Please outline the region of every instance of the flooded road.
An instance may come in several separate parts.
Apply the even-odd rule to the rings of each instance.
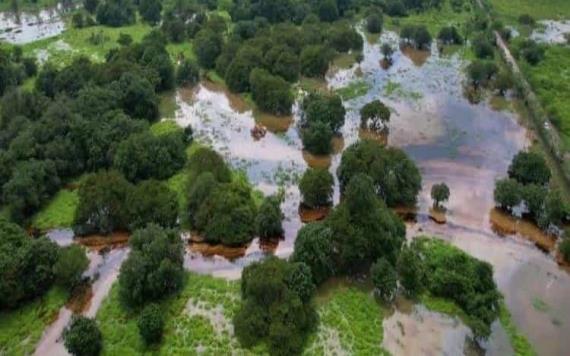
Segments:
[[[89,261],[89,267],[83,276],[92,278],[95,281],[91,284],[87,303],[82,306],[81,314],[87,317],[94,318],[102,302],[109,293],[112,286],[117,278],[120,267],[128,255],[129,251],[128,247],[120,247],[101,254],[98,248],[89,248],[87,254]],[[65,348],[62,338],[62,332],[69,323],[72,317],[73,312],[68,306],[64,306],[60,311],[56,319],[44,332],[36,348],[34,354],[39,356],[50,355],[58,356],[63,355],[69,355]],[[47,234],[50,239],[63,246],[73,243],[73,232],[67,228],[62,230],[55,230]]]
[[[570,276],[558,267],[552,258],[523,237],[520,230],[497,230],[497,213],[493,211],[493,192],[495,180],[504,176],[510,161],[516,152],[529,146],[531,140],[526,130],[518,123],[516,113],[494,111],[488,102],[472,104],[462,96],[463,68],[465,64],[458,55],[441,56],[434,45],[429,54],[395,50],[392,65],[384,70],[381,65],[380,44],[386,42],[398,49],[397,35],[387,32],[374,44],[365,43],[363,62],[348,69],[336,70],[326,78],[331,90],[343,87],[357,80],[366,82],[370,88],[365,95],[345,102],[348,117],[343,128],[344,148],[370,133],[360,131],[359,109],[368,102],[379,98],[387,104],[393,112],[387,137],[382,138],[390,145],[402,148],[413,158],[421,169],[423,184],[418,203],[416,220],[408,223],[408,234],[410,238],[419,234],[431,234],[441,236],[476,257],[490,262],[495,267],[495,278],[517,325],[542,355],[562,355],[570,346],[570,340],[563,335],[570,335],[570,305],[562,300],[570,294]],[[192,125],[197,141],[212,145],[236,168],[243,169],[255,187],[267,194],[275,193],[280,185],[286,190],[286,198],[283,204],[286,235],[274,252],[284,258],[291,253],[296,233],[302,224],[298,215],[299,193],[295,184],[307,165],[302,153],[302,145],[294,123],[298,120],[298,106],[294,109],[293,123],[258,140],[252,139],[250,131],[256,124],[255,113],[233,96],[225,93],[222,89],[200,84],[191,103],[178,96],[179,109],[176,120],[181,126]],[[265,253],[255,240],[241,256],[231,261],[219,256],[205,257],[199,253],[190,252],[185,266],[192,271],[236,278],[245,264],[263,257]],[[443,225],[429,219],[431,185],[444,181],[452,191]],[[494,327],[494,333],[484,346],[489,355],[506,348],[499,340],[505,336],[500,327]],[[449,323],[419,309],[428,324],[441,331]],[[457,350],[463,343],[449,345],[440,339],[437,350]],[[340,161],[340,153],[330,158],[330,171],[334,173]],[[397,335],[394,330],[386,330],[385,342],[394,345],[399,344],[388,335]],[[466,327],[454,326],[456,335],[464,335]],[[537,309],[537,301],[549,307]],[[335,204],[339,199],[337,190]]]
[[[10,43],[17,44],[24,44],[55,36],[63,32],[65,28],[65,23],[62,16],[64,9],[60,4],[58,7],[49,9],[42,10],[36,13],[28,12],[0,12],[0,40],[4,40]]]

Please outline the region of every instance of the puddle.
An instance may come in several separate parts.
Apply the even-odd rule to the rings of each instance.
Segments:
[[[568,20],[563,21],[547,20],[541,20],[543,21],[538,21],[539,27],[533,31],[530,37],[534,40],[538,42],[553,44],[561,44],[568,43],[568,39],[565,37],[565,33],[570,36],[570,21]]]
[[[24,44],[55,36],[63,32],[65,28],[65,24],[61,14],[64,10],[63,6],[59,5],[55,8],[43,10],[36,13],[26,12],[0,12],[0,40],[4,40],[11,43],[18,44]]]

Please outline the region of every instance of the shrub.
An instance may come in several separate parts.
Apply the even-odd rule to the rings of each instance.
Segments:
[[[299,187],[302,197],[302,203],[310,208],[316,208],[331,205],[332,201],[333,188],[334,180],[332,174],[327,169],[317,168],[310,168],[305,171],[300,181]]]
[[[164,317],[163,313],[160,308],[157,304],[152,303],[144,307],[137,321],[138,330],[141,337],[147,345],[159,342],[161,340],[164,327]]]
[[[386,301],[390,301],[395,295],[397,289],[397,285],[398,277],[396,272],[393,266],[385,259],[381,258],[372,265],[370,269],[370,275],[376,291],[381,298]]]
[[[463,43],[463,39],[459,32],[455,26],[446,26],[448,27],[443,27],[438,34],[438,40],[445,44],[454,44],[458,45]]]
[[[256,217],[256,229],[259,236],[261,238],[279,237],[283,236],[284,232],[282,225],[283,213],[281,212],[280,205],[281,202],[279,198],[275,196],[271,196],[264,199],[260,207]]]
[[[95,321],[91,319],[81,316],[74,316],[69,327],[64,330],[63,335],[64,343],[66,348],[69,353],[75,356],[94,356],[99,355],[102,349],[102,335]]]

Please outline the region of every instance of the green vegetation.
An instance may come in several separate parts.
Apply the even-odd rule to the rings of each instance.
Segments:
[[[335,92],[341,96],[343,100],[350,100],[364,95],[371,89],[370,84],[365,81],[361,80],[357,80],[348,84],[347,86],[336,89]]]
[[[95,321],[86,317],[74,315],[69,326],[66,327],[63,333],[64,344],[69,353],[75,356],[95,356],[100,354],[103,342],[101,333]]]
[[[520,333],[516,326],[512,320],[511,315],[507,307],[504,302],[500,302],[499,319],[509,338],[511,344],[517,356],[532,356],[537,355],[532,345],[524,335]]]
[[[79,198],[76,190],[71,190],[64,188],[57,193],[50,202],[35,215],[32,221],[32,226],[40,230],[45,231],[55,228],[68,227],[72,226],[74,219],[74,215],[79,202]]]
[[[299,187],[302,197],[302,203],[309,208],[315,208],[332,205],[332,200],[334,179],[332,175],[328,170],[319,168],[309,168],[304,173],[299,183]]]
[[[564,0],[519,0],[515,2],[508,0],[489,0],[498,15],[508,23],[516,23],[521,15],[530,14],[537,19],[568,19],[570,16],[570,3]]]
[[[546,50],[544,59],[535,66],[522,64],[522,69],[529,80],[541,103],[547,111],[552,122],[560,131],[565,146],[570,149],[570,82],[568,78],[570,75],[567,68],[570,68],[570,48],[563,46],[548,46]]]
[[[431,189],[431,197],[434,202],[434,207],[440,207],[441,203],[448,200],[450,195],[450,192],[448,187],[445,183],[441,183],[439,184],[434,184]]]
[[[319,326],[317,332],[312,335],[304,354],[309,355],[327,355],[330,351],[330,345],[340,341],[341,350],[352,355],[388,355],[386,351],[382,349],[383,331],[382,323],[384,311],[371,294],[356,287],[340,285],[324,296],[317,298],[317,312],[319,316]]]
[[[68,294],[64,289],[53,287],[45,294],[22,306],[12,310],[6,310],[0,311],[0,350],[8,355],[25,355],[32,354],[44,330],[54,319],[67,300]]]

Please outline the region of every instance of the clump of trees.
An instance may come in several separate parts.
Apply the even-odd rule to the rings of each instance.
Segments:
[[[496,76],[499,70],[497,66],[494,62],[490,61],[475,60],[467,66],[467,74],[470,85],[476,90],[482,87],[489,87],[493,83]]]
[[[426,50],[430,48],[432,40],[432,37],[425,25],[407,25],[401,28],[400,35],[401,39],[405,45],[409,45],[419,50]]]
[[[392,300],[396,293],[398,285],[398,276],[395,268],[386,258],[380,258],[370,267],[370,275],[376,292],[384,301],[388,301]]]
[[[281,200],[278,196],[269,196],[264,199],[260,206],[255,220],[256,224],[257,233],[260,238],[267,238],[282,237],[284,233],[284,230],[282,226],[283,214],[280,208]]]
[[[56,283],[62,287],[71,290],[76,287],[81,283],[83,274],[87,269],[89,265],[89,261],[86,255],[86,253],[83,247],[79,245],[74,244],[60,249],[58,258],[53,267],[54,274],[56,278]]]
[[[497,181],[495,186],[494,195],[496,205],[504,210],[514,213],[516,207],[524,202],[524,212],[537,222],[539,226],[545,229],[553,225],[560,226],[566,218],[568,208],[565,204],[557,191],[548,189],[548,184],[550,180],[551,173],[544,158],[539,153],[521,151],[514,157],[508,170],[508,177]]]
[[[64,345],[69,353],[75,356],[90,356],[99,355],[102,349],[102,335],[95,320],[81,316],[73,316],[71,323],[63,332]]]
[[[129,239],[131,250],[130,255],[121,267],[119,277],[119,294],[121,302],[128,307],[138,307],[152,301],[156,301],[177,291],[182,285],[184,276],[183,263],[183,257],[184,251],[178,230],[165,229],[153,224],[149,224],[143,229],[135,231]]]
[[[304,173],[300,181],[299,186],[302,198],[302,204],[310,208],[317,208],[332,205],[332,200],[334,179],[331,173],[327,169],[319,168],[309,168]]]
[[[434,184],[431,189],[431,197],[433,201],[433,204],[435,208],[439,208],[441,207],[441,203],[446,201],[449,199],[450,193],[449,187],[444,183],[440,183],[438,184]]]
[[[250,78],[252,98],[258,106],[264,111],[278,115],[286,115],[290,114],[294,99],[289,83],[280,77],[272,75],[268,71],[261,69],[254,69],[251,73]]]
[[[296,262],[301,262],[305,264],[310,268],[312,277],[315,284],[319,285],[325,281],[336,273],[335,266],[335,253],[333,245],[331,244],[332,238],[332,230],[328,225],[323,222],[315,222],[304,225],[299,231],[295,240],[295,244],[294,251],[291,257],[291,261]]]
[[[133,4],[130,0],[104,0],[96,7],[96,16],[97,20],[100,24],[117,27],[133,24],[136,20],[135,8]]]
[[[0,47],[0,73],[2,73],[2,79],[0,82],[0,96],[4,94],[9,87],[20,85],[27,78],[36,75],[37,69],[37,65],[35,59],[28,57],[24,57],[22,49],[16,46],[9,50]]]
[[[233,320],[235,334],[242,345],[246,347],[254,346],[262,340],[266,340],[271,354],[282,355],[301,354],[307,337],[316,323],[317,318],[315,310],[311,300],[313,296],[315,289],[310,270],[305,264],[296,262],[289,262],[274,257],[270,257],[261,262],[256,262],[243,269],[241,285],[241,306]]]
[[[452,300],[469,316],[468,324],[477,337],[488,337],[491,332],[490,326],[498,318],[499,310],[500,294],[493,279],[493,269],[491,265],[472,257],[460,250],[440,240],[427,238],[415,238],[411,245],[403,250],[398,261],[398,272],[402,286],[412,295],[418,295],[421,291],[425,290],[434,296]]]
[[[389,122],[391,114],[390,109],[383,103],[379,100],[375,100],[366,104],[361,108],[360,113],[361,123],[361,127],[364,128],[378,131],[386,128],[386,123]]]
[[[344,192],[352,178],[358,174],[367,174],[373,181],[373,190],[378,197],[385,201],[390,208],[401,205],[412,205],[416,203],[417,195],[421,188],[421,175],[415,163],[400,149],[383,146],[379,143],[371,140],[361,140],[346,149],[342,156],[340,165],[337,172],[342,193]]]
[[[383,27],[383,17],[381,12],[376,11],[372,13],[366,18],[366,28],[369,33],[377,34],[381,32]]]

